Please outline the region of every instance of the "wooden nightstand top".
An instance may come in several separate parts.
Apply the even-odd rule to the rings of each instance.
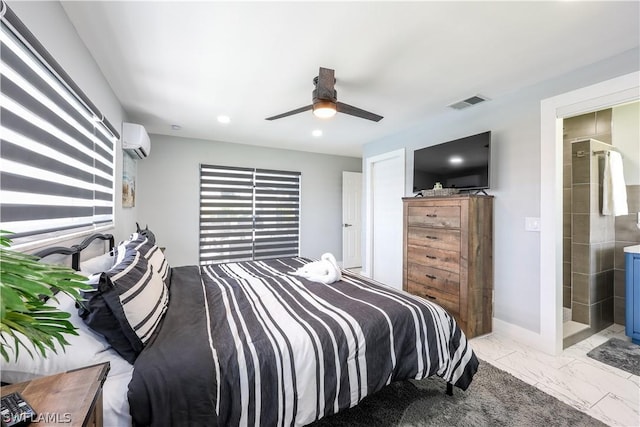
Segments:
[[[110,368],[109,362],[103,363],[53,375],[34,379],[30,381],[5,386],[1,388],[1,394],[4,395],[18,391],[39,415],[37,426],[80,426],[91,425],[95,415],[101,420],[103,414],[94,414],[95,409],[102,411],[101,397],[102,385]]]

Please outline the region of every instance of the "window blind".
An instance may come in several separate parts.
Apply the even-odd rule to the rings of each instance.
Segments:
[[[284,256],[298,256],[299,249],[300,172],[295,172],[207,165],[200,165],[200,265],[223,262],[266,259]]]
[[[0,228],[15,233],[11,238],[16,239],[31,236],[35,240],[45,234],[63,234],[113,223],[114,189],[114,145],[119,135],[26,28],[3,2],[2,6],[0,62]]]

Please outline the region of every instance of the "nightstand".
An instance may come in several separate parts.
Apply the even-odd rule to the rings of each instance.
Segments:
[[[102,406],[102,386],[111,365],[107,362],[35,379],[25,382],[5,386],[0,389],[1,396],[17,391],[31,405],[38,415],[34,424],[39,427],[48,426],[83,426],[102,427],[103,423]]]

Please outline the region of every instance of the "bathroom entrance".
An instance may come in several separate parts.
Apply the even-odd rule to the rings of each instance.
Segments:
[[[635,102],[563,119],[563,272],[562,276],[563,296],[563,348],[568,347],[615,323],[625,325],[625,292],[624,247],[640,243],[639,215],[640,207],[640,102]],[[605,163],[618,155],[622,158],[622,175],[625,181],[607,194],[616,194],[615,200],[603,200],[604,193]],[[603,205],[617,202],[619,207],[626,195],[626,208],[613,212],[603,211]]]

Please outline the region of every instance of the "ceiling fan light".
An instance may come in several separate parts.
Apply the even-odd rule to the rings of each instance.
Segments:
[[[336,106],[334,102],[328,101],[319,101],[313,104],[313,113],[316,117],[321,118],[328,118],[333,117],[336,113]]]

